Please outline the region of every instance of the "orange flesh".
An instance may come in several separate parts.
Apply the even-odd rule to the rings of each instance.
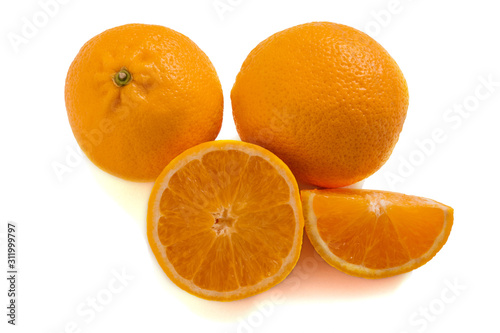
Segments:
[[[441,247],[445,243],[451,229],[453,210],[449,207],[429,199],[382,191],[360,190],[316,190],[314,191],[303,191],[303,198],[306,202],[310,195],[314,193],[312,209],[316,218],[316,226],[319,236],[325,243],[328,251],[339,259],[335,259],[333,265],[340,269],[336,263],[343,265],[341,262],[359,266],[359,271],[372,270],[381,270],[400,267],[415,259],[414,269],[432,257]],[[306,220],[306,227],[310,227],[310,223]],[[354,275],[363,275],[356,271]],[[313,240],[315,244],[319,243]]]
[[[219,150],[206,153],[200,160],[196,159],[189,162],[172,175],[160,201],[161,216],[158,225],[158,234],[166,253],[167,258],[181,277],[191,281],[199,288],[218,291],[230,291],[246,286],[252,285],[278,272],[293,245],[295,235],[296,221],[290,202],[290,192],[289,185],[270,163],[258,156],[251,156],[238,150]]]

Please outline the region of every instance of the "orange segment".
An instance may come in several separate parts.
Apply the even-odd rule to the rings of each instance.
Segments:
[[[192,280],[194,284],[204,289],[211,290],[216,290],[220,292],[228,292],[238,289],[239,285],[235,272],[235,262],[232,247],[231,237],[227,235],[223,235],[219,237],[213,237],[213,234],[210,238],[214,241],[213,242],[208,252],[201,254],[202,262],[198,269],[196,274]]]
[[[298,259],[302,242],[303,222],[299,192],[296,181],[287,166],[273,154],[262,148],[251,144],[235,141],[216,141],[202,144],[187,150],[170,162],[158,178],[153,188],[148,207],[148,237],[150,245],[160,265],[172,281],[183,289],[199,297],[212,300],[229,301],[244,298],[266,290],[283,280],[294,267]]]
[[[453,222],[453,209],[441,203],[425,198],[383,191],[352,189],[330,189],[328,190],[305,190],[301,192],[305,219],[306,232],[317,252],[332,266],[346,273],[356,276],[368,278],[381,278],[408,272],[425,264],[438,252],[447,241]]]

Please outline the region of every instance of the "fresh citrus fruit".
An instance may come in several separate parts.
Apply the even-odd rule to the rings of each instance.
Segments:
[[[240,137],[244,141],[258,144],[277,154],[291,169],[299,181],[323,187],[340,187],[355,183],[371,175],[383,165],[389,157],[397,141],[406,116],[409,99],[407,85],[400,68],[384,48],[367,35],[351,27],[327,22],[317,22],[296,26],[277,33],[260,43],[246,58],[237,77],[231,93],[234,120]]]
[[[348,274],[366,278],[382,278],[408,272],[425,264],[440,250],[447,240],[453,224],[453,209],[441,203],[425,198],[383,191],[352,189],[333,189],[331,190],[305,190],[301,192],[305,219],[306,232],[314,247],[324,260],[334,267]]]
[[[221,127],[223,110],[223,99],[221,85],[215,70],[209,59],[195,43],[185,36],[171,29],[157,25],[129,24],[108,30],[94,37],[83,46],[69,68],[66,81],[65,94],[67,113],[74,136],[82,149],[92,162],[105,171],[125,179],[141,181],[151,181],[157,177],[170,160],[186,149],[203,142],[215,139]]]
[[[215,141],[201,144],[184,152],[172,160],[157,179],[150,197],[148,211],[148,239],[156,259],[170,279],[181,288],[196,296],[210,300],[231,301],[250,296],[268,289],[283,280],[291,271],[297,262],[302,243],[303,221],[299,192],[296,181],[288,167],[272,153],[258,146],[238,141]]]

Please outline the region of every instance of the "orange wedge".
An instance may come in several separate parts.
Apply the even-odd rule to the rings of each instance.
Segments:
[[[440,250],[447,240],[453,224],[453,208],[435,201],[425,198],[384,191],[353,189],[336,189],[334,190],[305,190],[301,192],[304,211],[306,232],[314,247],[324,260],[334,267],[350,275],[367,278],[383,278],[411,271],[425,264]]]
[[[149,200],[147,228],[149,243],[157,260],[169,278],[179,287],[192,294],[205,299],[223,301],[230,301],[244,298],[264,291],[279,283],[290,273],[299,258],[304,224],[298,187],[293,175],[285,164],[272,153],[258,146],[238,141],[215,141],[201,144],[185,151],[168,164],[156,181]]]

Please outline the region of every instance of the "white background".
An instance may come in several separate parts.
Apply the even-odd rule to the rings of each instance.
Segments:
[[[2,332],[71,332],[392,332],[396,333],[469,331],[492,332],[498,329],[499,302],[498,265],[500,223],[498,214],[500,93],[499,7],[491,0],[462,1],[398,0],[321,1],[261,0],[132,1],[60,0],[58,7],[51,7],[51,16],[43,15],[43,6],[36,0],[2,1],[0,8],[0,137],[0,268],[0,325]],[[370,281],[343,275],[316,257],[307,239],[300,262],[284,283],[260,295],[229,304],[201,300],[180,290],[164,275],[148,247],[146,236],[146,204],[152,184],[132,183],[115,178],[94,167],[87,159],[74,158],[78,148],[68,123],[64,103],[64,82],[68,67],[81,46],[94,35],[114,26],[135,22],[165,25],[189,36],[210,57],[220,77],[225,95],[225,119],[219,138],[232,139],[238,137],[232,120],[229,93],[241,65],[249,51],[269,35],[297,24],[323,20],[347,24],[370,34],[390,52],[404,72],[410,90],[410,105],[405,126],[392,157],[380,171],[365,181],[364,187],[402,192],[432,198],[455,208],[455,222],[449,241],[432,261],[412,273],[381,280]],[[6,222],[13,221],[18,225],[19,266],[18,327],[6,325]],[[27,20],[41,26],[16,47],[8,39],[21,35]],[[59,179],[53,168],[59,162],[71,169]],[[429,143],[435,132],[441,133],[439,142]],[[218,13],[213,4],[230,6]],[[88,305],[96,298],[98,312]],[[125,274],[126,281],[115,280],[116,275]],[[484,80],[497,83],[486,86]]]

